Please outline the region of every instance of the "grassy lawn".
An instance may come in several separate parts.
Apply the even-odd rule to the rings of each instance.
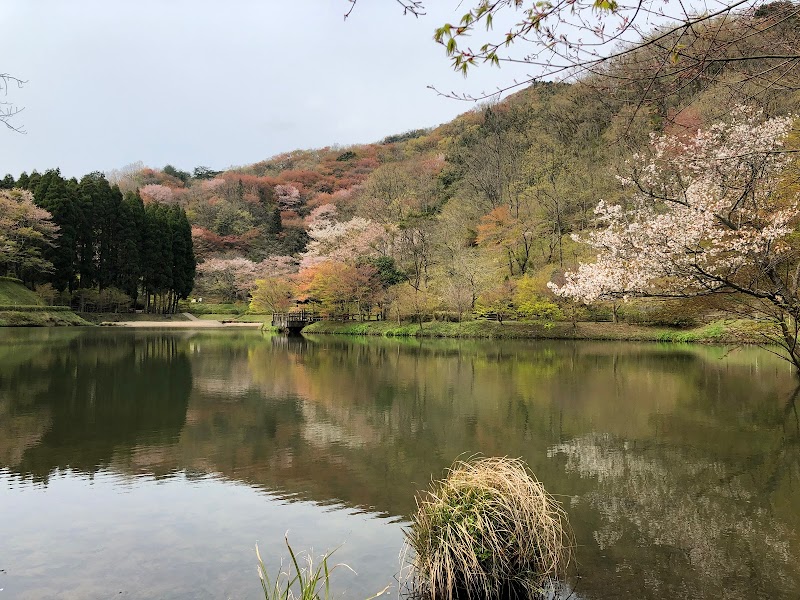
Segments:
[[[0,277],[0,305],[45,305],[39,296],[27,288],[19,282],[8,278]]]

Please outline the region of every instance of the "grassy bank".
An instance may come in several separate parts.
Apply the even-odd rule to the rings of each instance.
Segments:
[[[502,324],[493,321],[478,320],[459,323],[437,322],[399,324],[395,322],[354,322],[350,323],[318,322],[305,327],[303,333],[325,334],[427,337],[510,339],[571,339],[712,343],[763,343],[764,325],[753,321],[717,321],[701,327],[690,329],[672,329],[606,322],[557,323],[549,327],[537,323],[523,322],[506,322]]]
[[[29,306],[38,305],[44,305],[44,303],[38,295],[24,286],[20,280],[8,277],[0,277],[0,306],[19,305],[25,305]]]
[[[16,326],[33,327],[89,325],[89,323],[65,307],[46,307],[39,296],[24,286],[21,281],[12,278],[0,277],[0,327],[11,327]]]
[[[47,307],[43,307],[44,310],[35,312],[25,311],[0,310],[0,327],[43,327],[66,326],[86,326],[92,324],[70,311],[48,311]]]

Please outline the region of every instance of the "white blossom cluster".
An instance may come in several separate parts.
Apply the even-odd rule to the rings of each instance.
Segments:
[[[549,284],[556,293],[589,303],[602,298],[638,296],[688,296],[741,288],[758,281],[758,273],[773,267],[790,248],[782,240],[792,231],[800,212],[798,198],[788,199],[777,193],[778,177],[790,158],[782,149],[794,121],[791,117],[764,119],[760,111],[741,106],[731,113],[730,119],[688,137],[652,136],[649,155],[634,157],[632,175],[622,183],[635,191],[625,206],[600,202],[595,210],[599,228],[580,239],[598,251],[593,264],[581,264],[576,272],[566,272],[564,285]]]
[[[242,257],[228,259],[216,258],[210,258],[197,265],[197,272],[199,280],[214,280],[225,283],[236,290],[237,294],[245,297],[255,286],[256,280],[287,275],[297,271],[297,260],[292,256],[269,256],[259,263]]]
[[[301,270],[329,260],[352,264],[360,257],[364,257],[374,252],[376,244],[385,236],[386,232],[383,226],[371,220],[361,217],[355,217],[347,221],[335,221],[332,217],[336,214],[329,211],[321,211],[315,217],[312,224],[308,230],[310,240],[301,261]]]

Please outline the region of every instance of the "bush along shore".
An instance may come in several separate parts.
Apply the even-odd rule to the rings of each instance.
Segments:
[[[508,321],[502,323],[485,320],[474,320],[459,323],[442,321],[400,324],[388,321],[342,322],[321,321],[309,325],[303,329],[303,333],[313,334],[368,335],[391,337],[420,337],[510,339],[555,339],[588,340],[638,341],[721,344],[765,344],[772,331],[769,324],[748,320],[719,320],[699,327],[680,329],[607,322],[563,322],[547,323]]]

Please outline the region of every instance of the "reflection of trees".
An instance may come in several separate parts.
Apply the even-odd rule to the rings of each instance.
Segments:
[[[0,461],[14,472],[44,477],[58,466],[92,471],[105,464],[122,473],[211,473],[295,497],[371,508],[392,516],[405,516],[414,508],[414,494],[462,453],[521,456],[552,492],[574,498],[568,510],[580,542],[581,597],[641,597],[643,587],[660,597],[724,597],[725,581],[732,580],[730,598],[742,597],[746,577],[752,577],[753,598],[764,592],[797,589],[798,568],[785,561],[798,558],[798,420],[794,404],[784,402],[796,382],[779,361],[746,352],[722,363],[711,349],[626,344],[447,341],[263,337],[254,332],[143,333],[95,332],[0,365]]]
[[[642,580],[653,597],[686,597],[763,598],[795,597],[800,591],[800,517],[797,510],[797,482],[800,475],[800,427],[783,422],[768,430],[758,430],[763,442],[755,447],[731,439],[733,460],[710,460],[707,453],[664,445],[630,443],[608,435],[584,435],[553,447],[550,454],[566,456],[566,470],[595,481],[590,491],[575,497],[577,511],[584,512],[588,506],[599,514],[591,532],[594,542],[584,538],[583,544],[596,545],[601,554],[583,551],[586,587],[604,599],[612,589],[619,597],[641,596]],[[750,448],[750,452],[740,459],[736,452]],[[788,418],[795,396],[783,412]]]
[[[345,340],[330,337],[313,340],[282,338],[225,348],[224,355],[197,344],[201,350],[194,355],[195,389],[180,446],[181,455],[169,468],[191,466],[323,501],[338,499],[353,505],[374,507],[389,514],[407,514],[413,507],[413,492],[465,451],[525,456],[541,477],[564,479],[559,467],[545,458],[548,446],[588,430],[606,431],[630,439],[648,439],[666,427],[677,405],[694,407],[699,398],[725,397],[741,406],[752,400],[748,395],[749,367],[731,370],[694,353],[626,345],[580,344],[496,344],[476,342],[413,343],[378,340]],[[785,381],[772,379],[772,389],[787,385]],[[229,372],[229,393],[224,391],[225,371]],[[721,367],[728,371],[724,380],[718,376]],[[202,342],[213,347],[215,339]]]
[[[3,429],[11,428],[1,455],[4,466],[22,475],[45,479],[56,469],[63,468],[92,472],[109,463],[115,451],[143,442],[158,443],[176,439],[183,425],[191,386],[191,367],[186,355],[180,350],[181,340],[167,335],[137,335],[127,339],[107,334],[82,336],[63,345],[39,346],[35,357],[20,364],[0,366],[0,397],[5,415]]]

